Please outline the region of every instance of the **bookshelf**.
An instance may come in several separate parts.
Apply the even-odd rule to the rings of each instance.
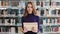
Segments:
[[[20,0],[16,0],[18,1],[14,0],[15,1],[10,0],[0,0],[0,34],[16,34],[20,33],[18,30],[20,30],[21,26],[22,25],[21,22],[21,14],[19,13],[21,8],[19,4]],[[19,26],[20,28],[18,28]],[[18,19],[19,19],[19,20],[18,21]],[[19,23],[19,21],[20,21],[20,22]],[[16,29],[17,27],[17,30]]]
[[[42,23],[43,23],[42,28],[43,28],[43,34],[59,34],[60,33],[60,30],[59,30],[60,29],[60,22],[59,23],[60,13],[59,13],[60,12],[59,10],[60,10],[59,6],[60,7],[60,4],[57,5],[57,3],[60,3],[59,1],[53,1],[53,0],[51,0],[51,5],[49,5],[50,3],[49,3],[50,1],[49,2],[45,2],[46,4],[43,6],[44,12],[42,13],[43,15],[40,16],[43,22]],[[44,8],[45,8],[45,9]],[[45,14],[45,15],[44,15]]]
[[[22,23],[21,22],[21,18],[23,15],[26,3],[26,2],[30,1],[34,2],[37,12],[37,14],[40,18],[40,28],[39,26],[40,30],[39,28],[40,32],[39,30],[38,34],[42,33],[40,34],[60,34],[60,0],[59,1],[53,0],[16,0],[18,1],[14,0],[0,0],[0,34],[23,34],[23,32],[21,30]],[[6,31],[6,29],[7,29],[7,30]]]

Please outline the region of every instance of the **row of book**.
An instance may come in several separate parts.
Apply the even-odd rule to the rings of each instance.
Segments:
[[[46,18],[44,19],[43,20],[43,24],[60,24],[60,18]]]
[[[23,1],[25,0],[20,0],[23,2],[17,1],[0,1],[0,6],[19,6],[20,3],[24,4],[26,1],[27,0]],[[36,5],[38,5],[42,7],[45,6],[53,6],[60,5],[60,2],[51,2],[51,0],[47,2],[46,1],[44,2],[38,0],[38,1],[35,0],[32,2],[36,1]]]
[[[0,33],[6,32],[10,32],[12,34],[17,34],[15,33],[21,34],[22,32],[22,31],[21,27],[0,27]]]
[[[16,25],[17,23],[21,23],[18,21],[21,21],[17,19],[19,18],[13,19],[14,18],[9,19],[11,18],[7,19],[0,19],[0,25]]]
[[[0,10],[0,15],[6,15],[4,16],[9,15],[14,15],[14,16],[18,14],[19,10],[18,12],[18,9],[7,9],[3,10]]]
[[[19,2],[17,1],[0,1],[0,6],[19,6]]]
[[[19,9],[8,9],[4,10],[0,10],[0,15],[5,15],[9,14],[16,15],[20,12],[20,14],[23,14],[24,10],[25,9],[21,9],[19,12]],[[45,16],[50,15],[60,15],[60,10],[51,10],[51,11],[48,9],[47,8],[45,12],[44,8],[42,11],[42,9],[37,12],[40,13],[41,16],[47,15]]]
[[[46,26],[44,29],[45,32],[60,32],[60,27],[56,26],[50,27],[51,26]]]
[[[53,9],[55,10],[51,9],[41,9],[40,12],[41,17],[42,16],[46,16],[51,15],[52,16],[56,15],[56,16],[60,15],[60,10],[58,9]]]

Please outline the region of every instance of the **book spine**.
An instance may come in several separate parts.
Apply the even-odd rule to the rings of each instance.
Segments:
[[[57,20],[57,24],[58,22],[60,25],[60,18],[58,18]]]
[[[0,2],[0,7],[1,5],[1,0]]]
[[[48,20],[48,24],[50,24],[51,23],[49,18]]]
[[[46,19],[43,19],[43,23],[45,26],[46,23]]]
[[[59,28],[59,33],[60,31],[60,26]]]
[[[13,27],[11,27],[11,34],[15,34],[15,28]]]
[[[18,27],[18,34],[22,34],[23,32],[22,31],[22,27]]]

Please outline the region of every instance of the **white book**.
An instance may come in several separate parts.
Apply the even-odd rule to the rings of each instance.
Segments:
[[[50,24],[50,19],[48,19],[48,24]]]
[[[4,16],[7,16],[8,14],[8,12],[4,10],[3,12]]]
[[[52,24],[56,23],[55,22],[55,19],[50,19],[52,20]]]
[[[57,24],[57,19],[55,19],[55,24]]]
[[[11,19],[11,25],[14,25],[15,23],[15,19]]]
[[[43,22],[44,25],[46,25],[46,19],[44,19]]]
[[[27,31],[32,31],[33,26],[34,28],[34,32],[37,32],[38,30],[38,23],[36,22],[24,22],[23,25],[23,27],[27,28]]]
[[[5,19],[5,25],[9,25],[9,21],[8,23],[9,19]]]
[[[37,15],[40,16],[40,12],[41,11],[37,10]]]
[[[60,26],[59,28],[59,33],[60,31]]]
[[[15,28],[13,27],[11,27],[11,34],[15,34]]]

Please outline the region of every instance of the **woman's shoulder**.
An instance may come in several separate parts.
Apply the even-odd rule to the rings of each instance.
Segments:
[[[21,19],[25,18],[23,17],[22,15]]]
[[[36,18],[39,18],[39,16],[35,15]]]
[[[21,19],[27,18],[23,16],[22,15]]]

